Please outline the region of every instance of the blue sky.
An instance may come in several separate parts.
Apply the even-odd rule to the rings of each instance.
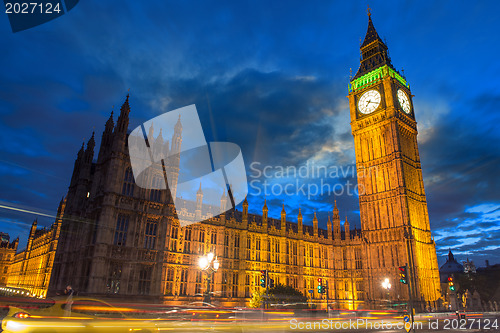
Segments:
[[[346,94],[350,67],[355,74],[359,64],[359,40],[367,33],[366,1],[262,1],[236,2],[104,1],[82,0],[70,13],[43,25],[13,35],[5,14],[0,20],[1,63],[0,80],[0,206],[36,212],[30,213],[0,208],[0,230],[21,238],[21,248],[25,245],[28,227],[37,216],[41,225],[51,225],[60,198],[65,195],[78,149],[95,128],[98,142],[112,107],[117,111],[130,87],[131,118],[130,128],[169,110],[195,103],[208,141],[231,141],[241,146],[250,179],[264,166],[300,167],[309,163],[347,170],[347,174],[326,179],[332,185],[357,181],[348,171],[354,164],[354,153]],[[470,2],[462,1],[370,1],[373,21],[380,36],[386,39],[393,65],[405,74],[411,86],[419,132],[419,146],[432,230],[437,244],[440,264],[450,248],[461,260],[468,256],[482,266],[487,258],[492,263],[500,263],[500,198],[498,168],[500,157],[498,124],[499,120],[500,85],[496,81],[500,76],[498,24],[497,19],[500,3],[493,1]],[[333,206],[334,195],[299,195],[276,194],[267,196],[271,216],[278,217],[283,200],[290,220],[295,220],[300,205],[307,224],[316,208],[322,226]],[[359,228],[358,196],[345,194],[336,196],[341,215]],[[258,214],[263,203],[263,197],[256,195],[259,185],[250,189],[250,210]],[[285,184],[295,180],[274,174],[269,184]],[[305,184],[320,184],[320,179],[300,180]]]

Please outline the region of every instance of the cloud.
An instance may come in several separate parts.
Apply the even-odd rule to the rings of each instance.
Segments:
[[[203,2],[151,3],[102,1],[94,3],[83,3],[62,18],[19,34],[3,33],[0,60],[5,66],[0,76],[0,200],[55,212],[61,196],[66,192],[76,154],[84,138],[88,139],[95,127],[97,142],[110,112],[114,109],[115,119],[126,92],[130,88],[132,110],[130,124],[132,128],[163,112],[196,103],[208,141],[230,141],[241,145],[247,165],[254,161],[267,165],[301,166],[312,161],[318,165],[351,166],[355,159],[346,94],[349,66],[356,70],[359,53],[357,41],[366,31],[365,9],[361,4],[342,2],[316,6],[294,1],[283,4],[222,2],[215,5]],[[419,132],[419,146],[431,223],[440,255],[450,246],[462,252],[472,249],[478,258],[498,256],[498,210],[487,211],[482,205],[497,205],[500,201],[498,166],[500,155],[498,148],[500,113],[496,111],[500,98],[488,81],[479,79],[478,73],[488,73],[488,77],[498,77],[498,68],[494,58],[497,18],[491,4],[460,4],[451,8],[430,3],[381,4],[374,17],[379,34],[387,36],[394,65],[406,67],[412,86]],[[273,197],[268,200],[271,216],[279,217],[283,198],[292,221],[301,205],[306,225],[311,223],[314,208],[323,227],[332,208],[334,195],[317,196],[309,201],[298,195]],[[359,205],[357,196],[336,197],[342,214],[359,224]],[[33,217],[1,211],[3,218],[29,223]],[[263,197],[250,197],[250,209],[259,212]],[[331,179],[331,184],[344,183],[353,177]],[[291,179],[273,179],[281,185]],[[480,239],[467,245],[467,237]],[[313,184],[318,180],[307,180],[305,184]]]

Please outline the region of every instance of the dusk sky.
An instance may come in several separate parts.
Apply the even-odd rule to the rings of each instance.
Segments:
[[[19,249],[25,248],[29,227],[35,218],[45,227],[53,223],[59,201],[66,193],[77,152],[95,129],[98,148],[105,122],[114,106],[115,118],[130,88],[130,129],[162,113],[195,103],[208,141],[229,141],[241,146],[251,186],[248,199],[251,213],[261,213],[263,181],[283,185],[297,180],[274,175],[267,179],[256,176],[265,166],[276,167],[326,166],[341,173],[336,177],[298,179],[299,183],[321,185],[321,181],[346,189],[343,193],[316,195],[273,193],[266,195],[271,217],[279,217],[284,199],[288,220],[296,221],[299,205],[304,215],[304,223],[310,225],[315,208],[323,228],[336,198],[343,222],[346,216],[352,226],[360,227],[358,195],[347,193],[347,182],[356,184],[354,144],[351,132],[347,95],[351,68],[354,76],[359,66],[359,45],[367,30],[367,1],[197,1],[112,1],[82,0],[73,10],[57,19],[25,31],[12,33],[7,16],[0,18],[1,63],[0,80],[0,230],[21,239]],[[500,83],[498,19],[500,3],[496,1],[370,1],[373,22],[380,36],[385,38],[393,64],[410,83],[419,131],[418,139],[432,232],[436,242],[440,265],[449,249],[461,260],[472,259],[482,267],[486,258],[492,263],[500,263],[500,178],[498,174],[500,158]]]

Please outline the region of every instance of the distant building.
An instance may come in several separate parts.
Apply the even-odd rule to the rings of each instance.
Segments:
[[[11,265],[19,243],[19,238],[16,238],[14,241],[10,242],[10,236],[6,233],[1,232],[0,235],[0,285],[6,285],[8,276],[9,274]]]
[[[471,260],[470,262],[468,258],[467,259],[466,261],[463,261],[464,273],[471,273],[475,274],[476,272],[476,268],[474,262]]]
[[[15,254],[7,281],[7,286],[24,289],[30,292],[30,294],[39,297],[45,297],[47,293],[61,227],[61,221],[59,218],[63,214],[65,203],[63,199],[59,205],[58,214],[58,218],[50,228],[37,229],[37,220],[33,222],[28,239],[26,249],[16,254]]]
[[[455,273],[463,273],[464,271],[464,266],[458,262],[455,258],[453,254],[450,249],[448,256],[448,257],[445,263],[441,266],[439,270],[441,283],[447,283],[447,281],[448,277]]]
[[[451,310],[455,310],[460,309],[461,300],[459,295],[457,295],[458,285],[456,282],[456,279],[459,275],[464,273],[464,268],[455,258],[453,254],[450,249],[446,261],[440,268],[439,271],[440,276],[441,298],[441,302],[440,306],[446,309]],[[448,282],[448,278],[454,278],[455,290],[450,290]]]

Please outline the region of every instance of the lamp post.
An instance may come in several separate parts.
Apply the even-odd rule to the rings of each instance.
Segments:
[[[387,299],[389,303],[390,301],[390,290],[392,286],[388,278],[385,278],[383,282],[382,281],[382,286],[387,292]]]
[[[207,273],[207,284],[205,293],[204,298],[204,302],[209,303],[210,303],[210,283],[213,277],[213,273],[215,273],[219,268],[220,264],[216,256],[214,259],[214,254],[211,252],[204,256],[200,257],[199,262],[199,268]]]

